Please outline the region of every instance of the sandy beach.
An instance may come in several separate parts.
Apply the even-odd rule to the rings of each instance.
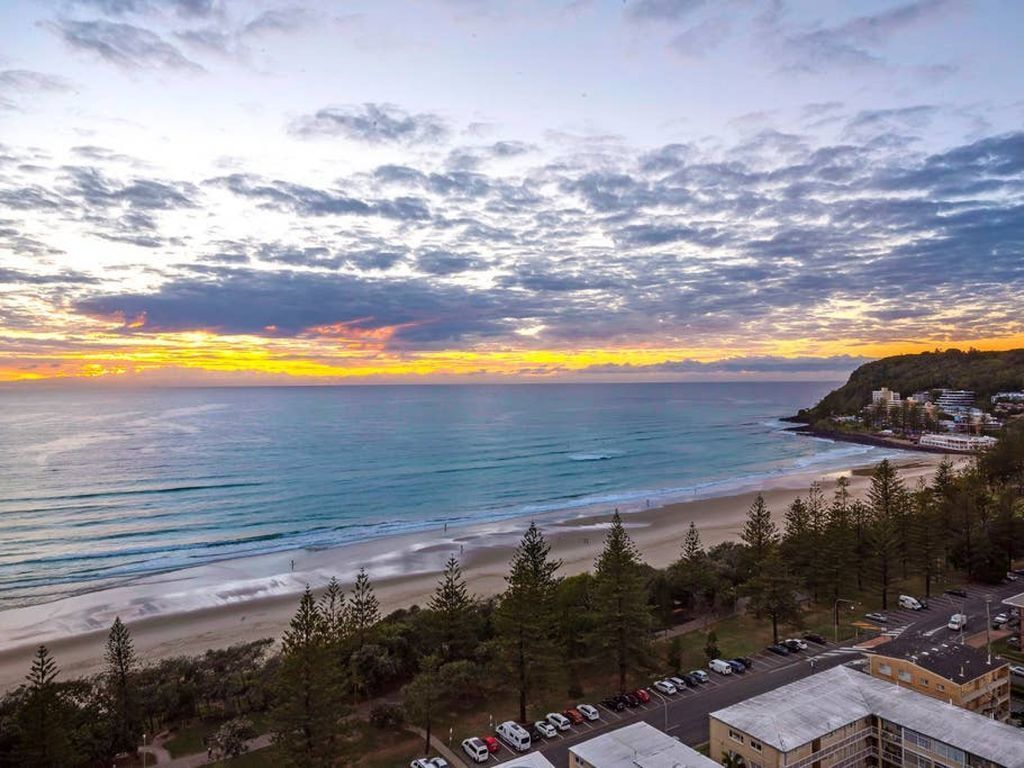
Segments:
[[[238,559],[140,579],[127,585],[0,613],[0,688],[7,690],[23,680],[36,645],[46,643],[58,661],[64,678],[95,673],[101,668],[105,633],[116,615],[131,627],[139,657],[149,661],[267,637],[279,637],[296,607],[296,595],[308,584],[318,590],[334,575],[347,586],[360,566],[368,568],[384,612],[425,602],[436,585],[437,574],[451,554],[460,555],[471,590],[481,598],[501,592],[510,554],[530,521],[527,517],[461,528],[387,537],[335,549],[296,551]],[[758,486],[715,497],[625,511],[625,523],[648,563],[661,568],[676,559],[689,522],[696,522],[706,546],[737,538],[752,500],[760,489],[778,519],[790,502],[817,481],[830,499],[839,475],[849,476],[853,495],[862,497],[869,484],[869,473],[861,466],[838,471],[794,473],[759,482]],[[563,561],[562,573],[569,576],[589,569],[599,551],[613,509],[534,516],[552,546],[552,554]],[[909,452],[895,460],[909,488],[932,475],[942,456]]]

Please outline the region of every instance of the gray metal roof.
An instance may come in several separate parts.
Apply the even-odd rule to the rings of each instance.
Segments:
[[[859,719],[873,714],[1008,768],[1024,768],[1024,731],[870,676],[846,667],[841,666],[808,677],[732,706],[713,712],[710,716],[782,751],[787,752]]]
[[[570,751],[595,768],[722,768],[719,764],[645,722],[639,722],[610,732],[570,747]]]
[[[1008,662],[997,657],[992,657],[991,664],[985,651],[966,645],[949,642],[942,642],[918,633],[905,632],[900,637],[871,649],[872,654],[876,656],[907,660],[922,668],[935,673],[958,685],[962,685],[989,673],[1002,666],[1006,666]]]
[[[1023,593],[1007,598],[1002,601],[1002,604],[1006,605],[1020,608],[1024,608],[1024,593]]]
[[[553,764],[549,761],[539,752],[534,751],[523,755],[519,755],[504,763],[505,768],[555,768]]]

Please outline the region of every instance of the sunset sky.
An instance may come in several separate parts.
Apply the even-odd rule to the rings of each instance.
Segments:
[[[0,30],[0,382],[99,381],[165,384],[260,384],[422,381],[838,378],[868,358],[952,346],[998,349],[1024,346],[1024,7],[1015,0],[876,2],[709,0],[254,2],[220,0],[4,0]]]

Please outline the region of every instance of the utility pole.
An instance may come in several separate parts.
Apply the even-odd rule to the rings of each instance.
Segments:
[[[986,611],[986,635],[987,657],[987,663],[990,667],[992,662],[991,653],[991,626],[990,607],[992,596],[987,594],[985,599]]]

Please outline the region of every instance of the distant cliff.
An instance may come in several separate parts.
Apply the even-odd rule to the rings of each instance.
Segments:
[[[828,394],[815,406],[802,409],[793,420],[812,424],[819,420],[830,416],[854,414],[871,401],[871,392],[885,386],[907,397],[916,392],[942,388],[974,390],[981,408],[988,401],[991,395],[999,391],[1024,389],[1024,348],[1000,352],[963,351],[953,349],[942,352],[930,352],[887,357],[860,366],[850,376],[846,384]]]

